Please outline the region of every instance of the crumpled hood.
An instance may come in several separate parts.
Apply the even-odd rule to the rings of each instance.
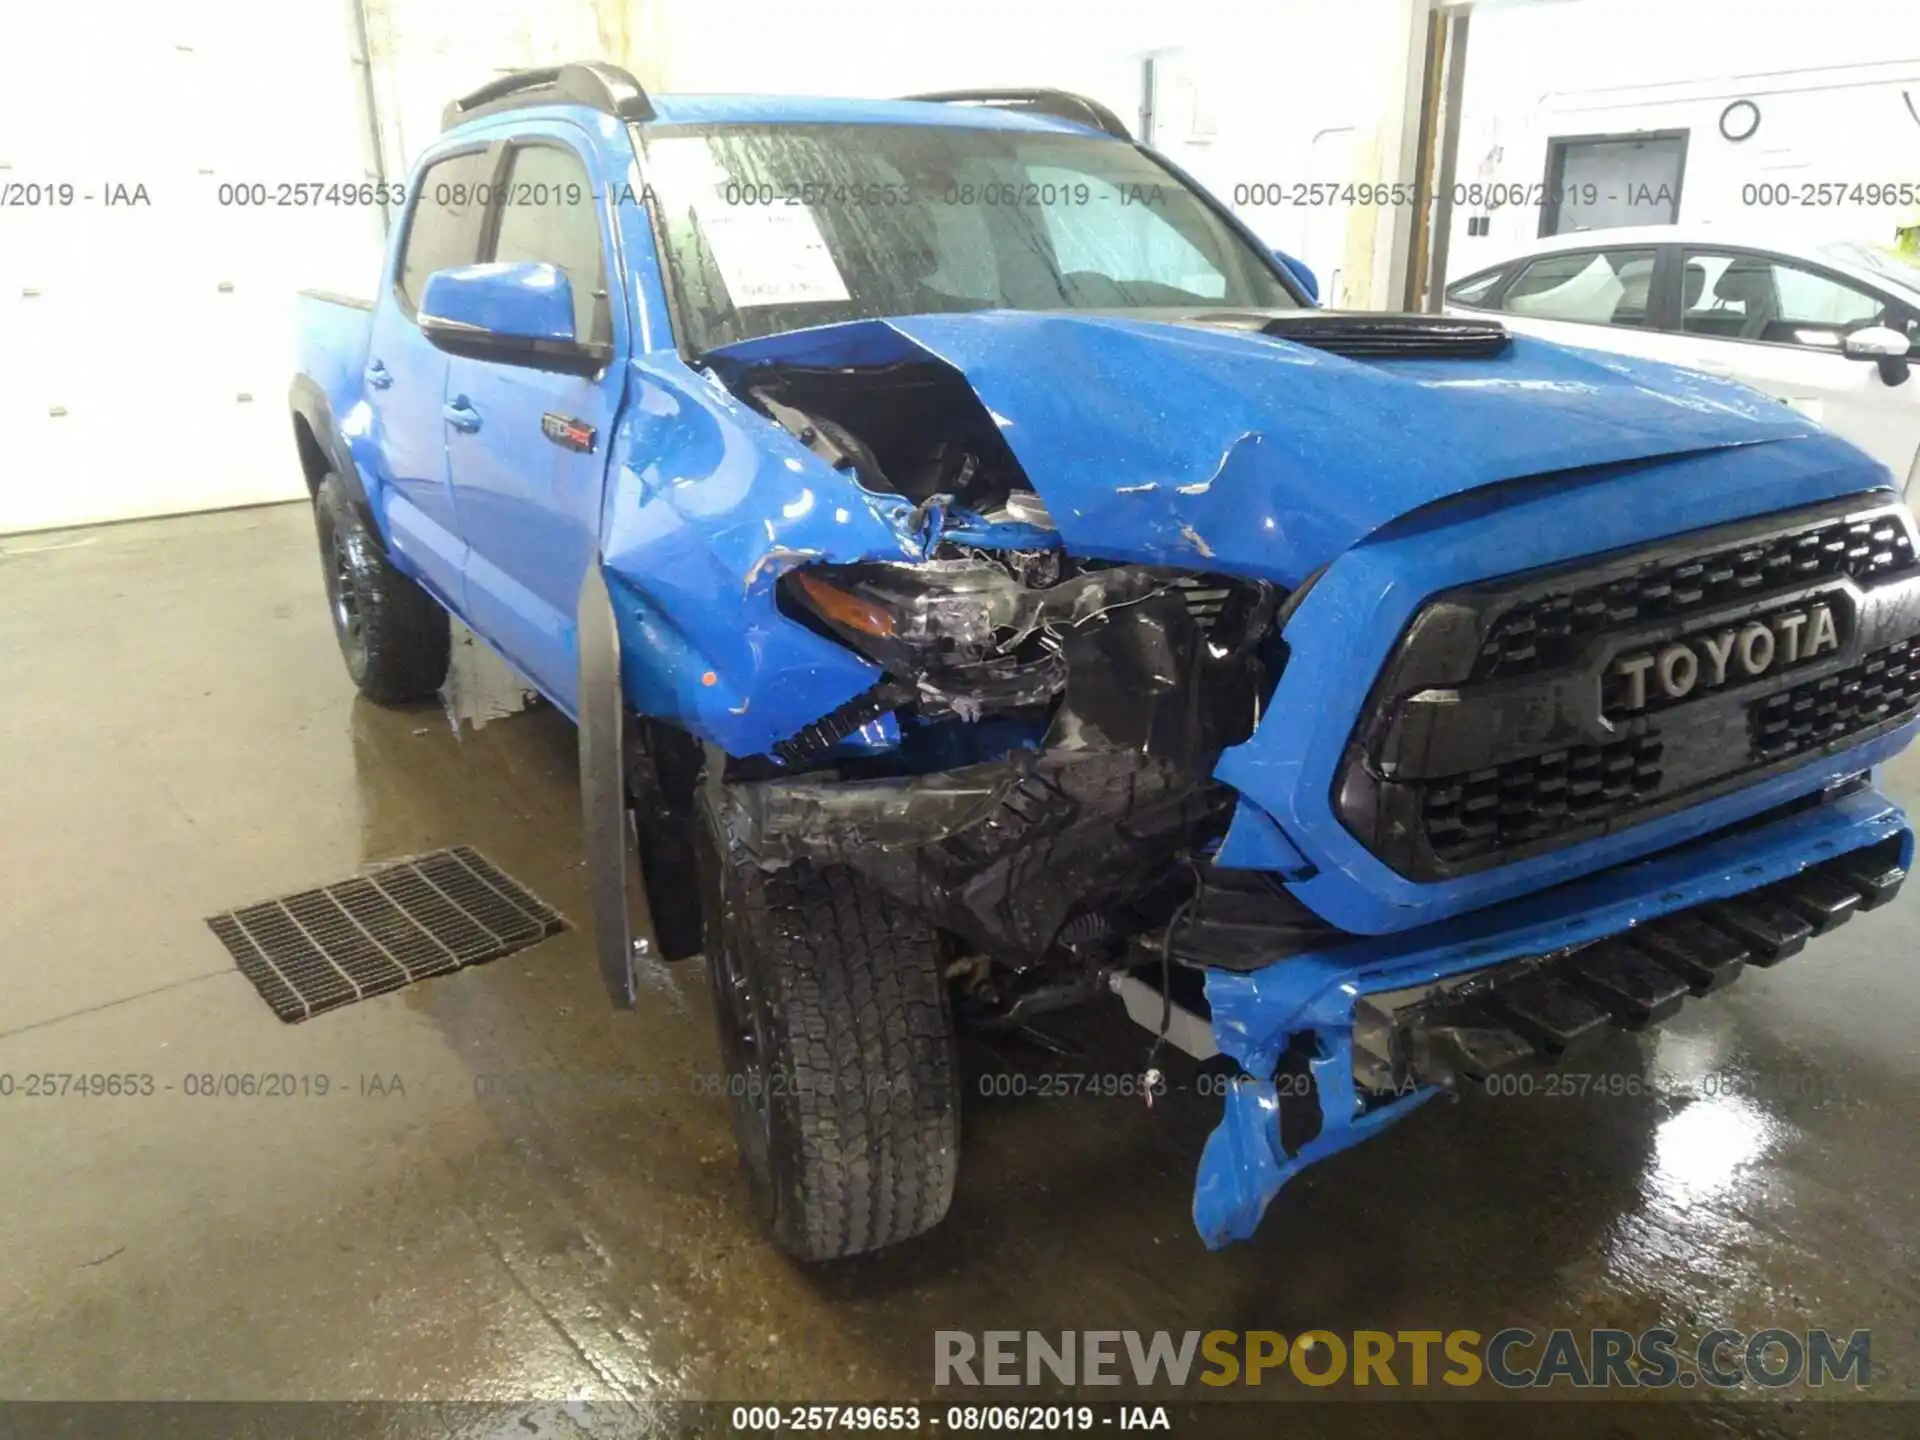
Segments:
[[[708,353],[724,367],[777,363],[862,367],[933,357],[961,371],[992,416],[1049,510],[1067,548],[1092,557],[1214,567],[1294,584],[1381,526],[1423,506],[1500,481],[1821,433],[1803,416],[1740,385],[1667,365],[1581,351],[1518,335],[1503,354],[1485,359],[1350,359],[1254,331],[1096,315],[994,311],[852,322],[743,341]]]

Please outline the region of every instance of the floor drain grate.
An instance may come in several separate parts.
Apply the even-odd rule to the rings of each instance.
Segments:
[[[322,888],[300,892],[211,917],[207,923],[269,1006],[287,1023],[403,987],[415,981],[511,954],[568,929],[564,919],[472,849],[462,846],[398,862]]]

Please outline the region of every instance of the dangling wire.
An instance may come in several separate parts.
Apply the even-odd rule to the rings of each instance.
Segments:
[[[1169,1035],[1172,1020],[1173,1002],[1171,991],[1172,949],[1175,933],[1190,917],[1201,896],[1203,882],[1199,866],[1189,856],[1188,863],[1194,877],[1194,888],[1176,909],[1164,930],[1160,947],[1160,978],[1163,1000],[1160,1027],[1149,1049],[1142,1079],[1147,1104],[1150,1109],[1156,1089],[1165,1080],[1155,1063]]]

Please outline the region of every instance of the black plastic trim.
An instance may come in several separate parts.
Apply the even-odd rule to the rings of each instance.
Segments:
[[[656,109],[636,78],[624,68],[602,62],[578,62],[559,66],[530,69],[502,76],[449,103],[442,112],[442,131],[484,116],[537,106],[579,104],[632,123],[654,120]]]
[[[1872,493],[1680,535],[1649,545],[1441,592],[1423,603],[1394,648],[1361,712],[1332,788],[1332,807],[1347,830],[1403,877],[1426,882],[1471,874],[1623,830],[1858,746],[1913,721],[1911,710],[1776,759],[1725,769],[1725,737],[1735,735],[1745,756],[1748,709],[1768,696],[1840,673],[1889,645],[1920,633],[1920,572],[1913,567],[1861,584],[1841,574],[1661,618],[1624,623],[1594,634],[1567,662],[1507,679],[1474,679],[1484,640],[1505,613],[1530,600],[1835,522],[1892,517],[1913,537],[1914,519],[1905,506]],[[1446,858],[1430,844],[1423,812],[1424,786],[1573,748],[1615,745],[1637,739],[1658,744],[1658,774],[1635,799],[1541,837],[1481,854]],[[1610,718],[1604,712],[1601,678],[1614,656],[1775,611],[1804,599],[1842,599],[1850,611],[1840,646],[1811,662],[1777,670],[1655,710]]]
[[[1452,978],[1396,1003],[1375,1006],[1389,1031],[1387,1080],[1395,1087],[1474,1080],[1532,1061],[1555,1061],[1613,1028],[1636,1030],[1668,1020],[1693,996],[1716,993],[1750,966],[1768,967],[1786,960],[1831,926],[1809,918],[1795,904],[1805,893],[1821,892],[1841,915],[1872,907],[1875,887],[1888,899],[1906,878],[1898,859],[1904,837],[1897,835],[1810,867],[1794,877],[1686,909],[1570,950],[1510,960],[1476,973]]]
[[[966,89],[914,94],[900,98],[913,101],[978,105],[1017,112],[1031,112],[1088,126],[1122,140],[1132,141],[1131,133],[1115,113],[1094,99],[1056,88],[1011,88],[1007,89]]]
[[[374,517],[372,507],[357,467],[353,462],[350,449],[332,417],[330,403],[324,391],[312,377],[300,374],[290,383],[289,407],[296,424],[303,422],[320,451],[330,473],[337,477],[352,504],[361,515],[368,532],[382,549],[386,549],[384,534]],[[317,481],[308,476],[309,492],[317,488]]]

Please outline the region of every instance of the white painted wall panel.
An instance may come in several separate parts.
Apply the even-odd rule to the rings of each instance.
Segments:
[[[1551,137],[1683,129],[1690,132],[1679,217],[1747,237],[1850,238],[1890,243],[1901,213],[1898,206],[1853,204],[1773,207],[1751,205],[1744,187],[1756,182],[1920,182],[1920,5],[1874,0],[1587,0],[1578,4],[1491,11],[1473,20],[1459,178],[1541,183]],[[1449,269],[1457,277],[1504,258],[1539,230],[1539,213],[1528,205],[1490,211],[1456,210]],[[1744,143],[1729,142],[1718,131],[1721,112],[1739,98],[1751,98],[1762,112],[1760,130]],[[1465,229],[1471,213],[1488,214],[1489,235],[1469,238]]]
[[[0,432],[8,437],[0,472],[0,532],[258,502],[299,495],[284,402],[292,367],[291,295],[300,285],[362,285],[379,255],[379,221],[371,213],[329,207],[249,209],[219,204],[222,181],[362,180],[365,151],[350,62],[349,13],[341,0],[279,0],[271,6],[222,0],[147,5],[134,0],[78,0],[22,10],[0,59],[0,182],[72,183],[73,205],[0,209]],[[146,204],[108,205],[111,186],[144,190]]]

